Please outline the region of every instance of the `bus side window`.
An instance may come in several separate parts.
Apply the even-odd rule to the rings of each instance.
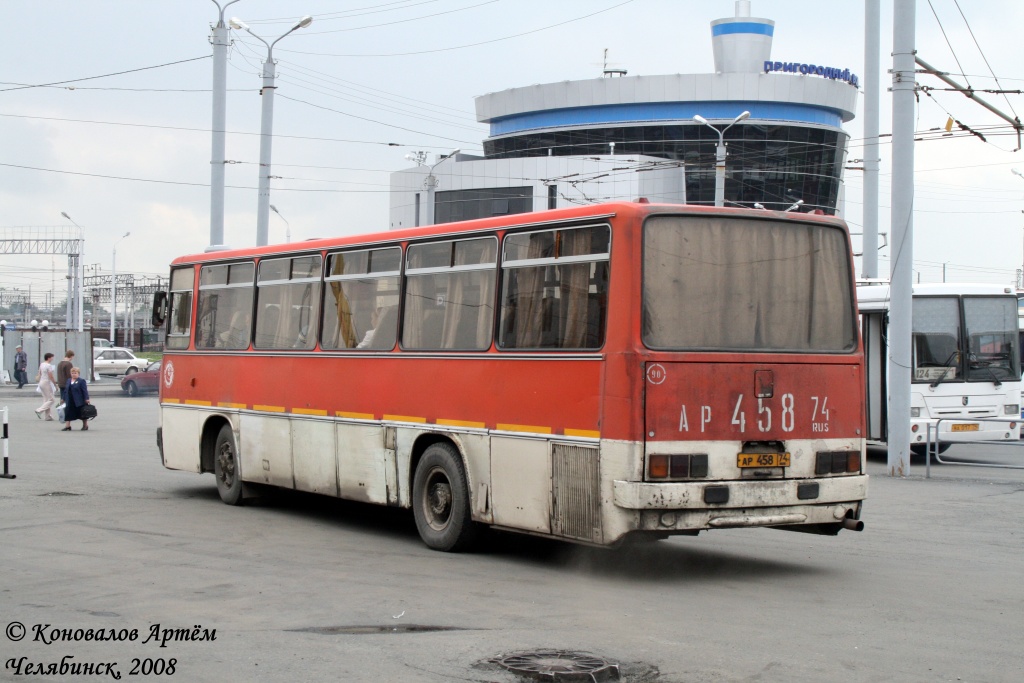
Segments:
[[[196,339],[196,348],[220,348],[240,350],[248,348],[251,331],[254,265],[251,261],[242,263],[206,266],[200,270],[200,288],[197,312],[198,320]]]
[[[408,250],[404,295],[405,304],[402,331],[402,348],[417,350],[487,350],[491,345],[494,307],[493,298],[497,273],[496,267],[497,241],[494,237],[411,244]]]
[[[507,236],[504,245],[502,307],[499,346],[506,349],[587,349],[600,348],[604,342],[608,279],[610,234],[607,226],[590,227],[528,233],[514,233]]]

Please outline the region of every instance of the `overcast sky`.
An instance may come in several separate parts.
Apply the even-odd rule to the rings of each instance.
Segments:
[[[636,75],[712,72],[710,21],[734,15],[734,0],[241,0],[226,10],[272,41],[307,13],[315,22],[277,43],[278,83],[274,114],[273,180],[270,242],[284,242],[287,221],[293,240],[383,230],[388,224],[388,173],[411,165],[404,157],[412,151],[481,153],[486,127],[475,122],[474,96],[531,84],[600,77],[605,48],[613,65]],[[86,262],[109,274],[115,240],[130,232],[117,246],[117,270],[164,275],[173,257],[203,250],[209,242],[211,79],[210,27],[219,12],[211,0],[4,0],[0,64],[0,228],[71,227],[62,211],[86,230]],[[969,133],[916,144],[915,269],[923,281],[948,281],[1012,284],[1024,258],[1024,179],[1010,172],[1024,163],[1009,125],[962,95],[938,90],[920,96],[918,131],[943,127],[949,114],[986,135],[987,143]],[[917,46],[922,58],[977,89],[1024,89],[1024,2],[1011,0],[917,0]],[[246,33],[235,31],[228,67],[226,197],[225,241],[233,246],[255,245],[260,120],[259,71],[267,49]],[[776,20],[773,59],[850,68],[864,80],[863,3],[752,0],[753,15]],[[66,256],[0,256],[0,286],[34,290],[65,290]],[[882,133],[891,131],[887,70],[891,67],[892,1],[882,0]],[[859,170],[846,171],[846,217],[853,233],[861,232],[863,183]],[[882,145],[880,230],[888,232],[891,147]],[[849,123],[851,167],[862,156],[862,97],[856,120]],[[1024,96],[981,94],[1001,111],[1024,114]],[[921,75],[921,85],[944,87],[935,77]],[[880,270],[887,273],[889,250],[880,256]]]

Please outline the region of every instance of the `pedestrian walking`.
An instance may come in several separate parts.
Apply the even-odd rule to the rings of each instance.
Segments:
[[[18,389],[22,388],[27,382],[27,364],[28,360],[27,355],[23,350],[22,346],[18,345],[16,348],[15,363],[15,378],[18,382]]]
[[[65,389],[66,393],[65,416],[65,426],[61,431],[72,431],[71,424],[73,420],[81,419],[83,424],[81,430],[88,430],[88,422],[81,415],[81,410],[90,400],[86,381],[80,378],[80,371],[78,367],[73,367],[70,372],[70,378]]]
[[[60,389],[61,403],[67,403],[67,385],[70,378],[71,370],[73,366],[74,351],[69,349],[66,352],[64,359],[58,364],[56,369],[57,385]]]
[[[51,362],[55,354],[47,352],[44,356],[44,360],[39,366],[38,384],[39,392],[43,395],[44,401],[42,405],[35,410],[36,416],[49,422],[54,420],[52,412],[52,408],[54,404],[54,394],[56,387],[55,369]]]

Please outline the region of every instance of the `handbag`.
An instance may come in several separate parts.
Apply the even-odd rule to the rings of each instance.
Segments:
[[[84,405],[81,409],[79,413],[81,419],[86,420],[90,420],[94,419],[98,416],[98,412],[94,404],[89,403]]]

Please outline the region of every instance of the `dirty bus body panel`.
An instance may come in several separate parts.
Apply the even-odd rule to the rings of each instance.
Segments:
[[[172,263],[168,341],[161,393],[161,456],[167,468],[214,473],[225,502],[241,503],[240,483],[259,483],[411,509],[427,545],[444,551],[465,548],[481,524],[597,545],[614,545],[630,534],[667,535],[734,526],[767,526],[825,533],[857,527],[866,486],[863,464],[862,358],[856,332],[848,235],[842,223],[832,218],[758,211],[616,203],[376,234],[186,257]]]

